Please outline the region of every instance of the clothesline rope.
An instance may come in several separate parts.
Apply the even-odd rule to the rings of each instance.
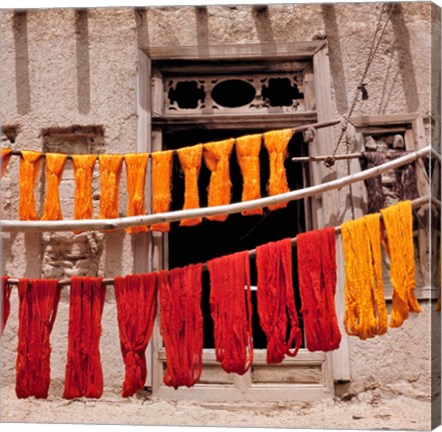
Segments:
[[[73,231],[122,229],[134,226],[145,225],[151,225],[157,223],[176,222],[184,219],[238,213],[248,210],[266,207],[277,204],[312,197],[331,190],[338,189],[356,182],[365,180],[414,161],[427,155],[433,150],[428,146],[396,159],[366,170],[329,182],[268,197],[226,205],[168,212],[141,216],[124,217],[115,219],[44,221],[30,221],[4,220],[0,221],[2,231],[6,232],[23,231]]]
[[[441,207],[441,202],[433,197],[427,196],[423,196],[411,201],[413,208],[418,208],[430,202],[439,208]],[[114,278],[102,278],[102,285],[113,285]],[[68,279],[63,279],[58,282],[59,286],[69,286],[72,280]],[[18,285],[19,279],[8,278],[8,285]],[[252,249],[247,251],[250,258],[256,257],[256,249]],[[339,235],[341,231],[341,226],[335,226],[334,229],[336,235]],[[292,247],[297,244],[297,236],[290,239]],[[202,263],[202,270],[207,272],[207,263]],[[375,213],[382,219],[381,212]]]
[[[301,126],[293,128],[290,129],[294,130],[296,134],[297,133],[304,132],[312,128],[315,129],[319,129],[336,125],[340,123],[339,119],[329,121],[325,122],[319,122]],[[22,156],[22,150],[11,149],[11,151],[10,155],[13,156]],[[44,158],[46,157],[46,153],[42,153],[40,157]],[[69,159],[73,159],[71,155],[67,155],[68,160]],[[172,150],[173,154],[177,154],[177,150]]]

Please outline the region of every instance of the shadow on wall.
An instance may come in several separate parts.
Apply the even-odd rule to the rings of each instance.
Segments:
[[[13,28],[15,51],[15,64],[16,86],[16,93],[17,113],[21,115],[29,114],[31,106],[29,67],[28,38],[27,22],[28,18],[27,12],[23,11],[18,12],[14,12],[12,20],[13,22]]]
[[[75,10],[76,52],[77,74],[77,90],[78,110],[80,114],[88,114],[90,110],[90,71],[89,48],[88,12],[86,9]]]
[[[349,108],[348,103],[345,76],[340,39],[335,10],[335,6],[327,4],[328,5],[321,5],[321,10],[324,23],[325,32],[327,36],[327,40],[330,54],[329,56],[331,73],[333,78],[333,84],[336,101],[336,105],[338,112],[342,114],[347,112]]]

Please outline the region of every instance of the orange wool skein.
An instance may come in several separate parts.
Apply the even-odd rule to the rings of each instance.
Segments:
[[[145,191],[146,171],[149,154],[145,153],[137,153],[135,154],[128,154],[124,156],[126,166],[127,190],[129,195],[128,200],[128,206],[127,215],[130,216],[146,215],[145,200]],[[145,232],[148,228],[145,226],[139,226],[133,227],[126,228],[126,232],[131,233]]]
[[[73,155],[72,158],[74,170],[75,187],[74,206],[74,219],[91,219],[93,210],[92,201],[92,182],[94,166],[97,158],[97,155]]]
[[[99,218],[103,219],[110,218],[117,218],[119,213],[119,188],[123,159],[123,155],[105,155],[99,155],[101,192],[100,201],[100,209]]]
[[[375,213],[358,219],[346,222],[341,225],[342,240],[345,263],[345,309],[344,324],[347,334],[358,336],[361,340],[384,334],[387,330],[387,312],[384,295],[384,288],[382,278],[382,265],[380,251],[380,229],[379,216]]]
[[[255,134],[237,138],[236,143],[236,152],[238,163],[240,167],[243,178],[242,202],[261,198],[260,185],[260,164],[259,155],[261,148],[262,134]],[[261,215],[263,212],[262,208],[242,211],[242,215]]]
[[[415,267],[414,254],[413,231],[412,208],[411,201],[404,201],[397,204],[381,210],[386,234],[387,248],[387,252],[390,258],[390,276],[393,287],[392,305],[393,305],[389,323],[390,327],[400,327],[408,317],[410,311],[420,313],[421,309],[414,292],[415,288]]]
[[[270,172],[269,180],[267,189],[270,196],[281,194],[289,191],[284,163],[288,153],[287,150],[289,142],[294,133],[294,129],[284,129],[282,130],[271,131],[264,134],[264,144],[269,154]],[[280,203],[278,204],[270,205],[268,209],[274,210],[286,207],[287,203]]]
[[[152,209],[153,213],[161,213],[169,211],[172,198],[171,193],[172,181],[173,153],[172,149],[167,151],[164,151],[152,153]],[[151,230],[154,231],[168,232],[170,229],[170,223],[156,223],[151,226]]]
[[[11,149],[7,148],[2,148],[1,151],[1,176],[2,178],[4,174],[8,165],[9,161],[11,157]]]
[[[36,208],[36,204],[34,192],[35,186],[38,179],[41,163],[41,153],[33,151],[22,151],[19,165],[20,181],[19,190],[20,188],[19,216],[21,220],[38,220],[38,216]]]
[[[184,198],[184,203],[183,210],[198,208],[200,206],[199,201],[198,178],[201,168],[203,147],[201,143],[195,146],[185,147],[177,150],[179,161],[184,174],[185,187]],[[190,219],[185,219],[180,221],[180,226],[193,226],[201,223],[202,218],[192,218]]]
[[[229,204],[231,199],[231,184],[229,168],[229,160],[235,141],[234,139],[229,139],[222,141],[204,144],[204,158],[206,166],[211,172],[208,193],[208,205],[209,207]],[[225,221],[229,215],[218,215],[216,216],[208,216],[207,219],[213,221]]]
[[[59,220],[63,219],[60,203],[59,194],[59,186],[63,172],[64,167],[67,159],[67,155],[62,154],[46,153],[46,166],[45,170],[46,186],[46,195],[43,212],[41,220]]]

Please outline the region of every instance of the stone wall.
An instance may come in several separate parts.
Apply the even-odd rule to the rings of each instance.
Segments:
[[[244,6],[158,7],[136,10],[129,8],[98,8],[85,11],[69,9],[39,10],[24,12],[2,11],[1,29],[2,123],[4,130],[3,143],[11,148],[76,152],[85,150],[126,153],[136,150],[136,77],[137,47],[196,46],[305,41],[326,37],[328,44],[335,118],[349,110],[368,54],[381,4],[360,3],[353,4]],[[360,102],[354,111],[355,115],[421,112],[428,124],[431,93],[431,3],[398,3],[393,8],[380,47],[367,76],[368,99]],[[123,232],[107,233],[57,234],[3,234],[2,272],[15,277],[60,277],[82,274],[111,276],[131,273],[134,267],[132,238]],[[400,391],[411,391],[422,397],[428,394],[430,378],[430,305],[424,302],[422,314],[409,319],[403,328],[391,331],[387,336],[364,342],[351,338],[349,345],[352,383],[345,391],[359,391],[370,385],[396,387],[403,385]],[[103,319],[102,356],[107,391],[119,392],[124,370],[120,354],[113,290],[108,290]],[[61,393],[67,344],[68,290],[64,291],[52,337],[52,390]],[[17,297],[14,289],[11,317],[2,340],[2,376],[4,386],[14,382],[17,323]],[[2,182],[3,218],[16,219],[18,204],[18,160],[14,157]],[[72,168],[68,162],[60,191],[65,217],[72,216]],[[125,192],[122,186],[120,209],[125,215]],[[41,212],[43,188],[38,188],[37,199]],[[348,192],[343,190],[340,197],[344,209]],[[339,164],[340,173],[345,174],[345,164]],[[95,212],[99,197],[95,194]],[[348,210],[342,217],[349,217]]]

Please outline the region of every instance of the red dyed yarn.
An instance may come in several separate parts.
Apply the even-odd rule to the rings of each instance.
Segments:
[[[151,336],[157,309],[157,273],[130,275],[123,277],[114,277],[114,283],[121,350],[125,366],[125,377],[123,382],[122,397],[128,397],[143,389],[147,375],[147,370],[145,352]]]
[[[203,319],[201,309],[202,277],[202,264],[196,264],[168,271],[161,271],[159,275],[160,321],[160,327],[165,347],[167,366],[163,380],[166,385],[176,388],[180,386],[192,387],[199,379],[202,371],[203,329]]]
[[[302,335],[299,325],[295,304],[292,277],[292,249],[291,242],[289,238],[256,247],[256,258],[258,277],[257,301],[260,324],[267,338],[267,364],[280,363],[286,356],[295,357],[302,343]],[[288,339],[287,337],[288,325],[290,329]]]
[[[102,329],[101,320],[106,290],[102,283],[102,278],[82,277],[71,277],[68,335],[68,348],[64,391],[63,398],[70,399],[79,397],[100,398],[103,391],[103,377],[99,347],[100,338]]]
[[[0,279],[0,287],[2,295],[2,318],[1,335],[2,335],[8,319],[10,312],[10,300],[11,286],[7,282],[9,278],[8,276],[2,276]]]
[[[216,358],[226,372],[234,372],[242,376],[250,367],[253,360],[252,313],[249,260],[248,252],[245,251],[207,261],[210,277],[210,302],[211,314],[214,324],[214,334]]]
[[[309,351],[328,351],[337,349],[340,345],[341,337],[336,314],[334,297],[336,290],[336,241],[334,228],[330,227],[297,235],[298,270],[300,295],[302,304],[301,311],[304,322],[307,347]]]
[[[19,318],[18,341],[16,365],[16,394],[18,398],[26,398],[32,396],[39,398],[47,398],[50,381],[50,355],[51,351],[50,336],[56,316],[61,292],[58,281],[53,279],[39,280],[20,279],[18,284],[19,306]]]

